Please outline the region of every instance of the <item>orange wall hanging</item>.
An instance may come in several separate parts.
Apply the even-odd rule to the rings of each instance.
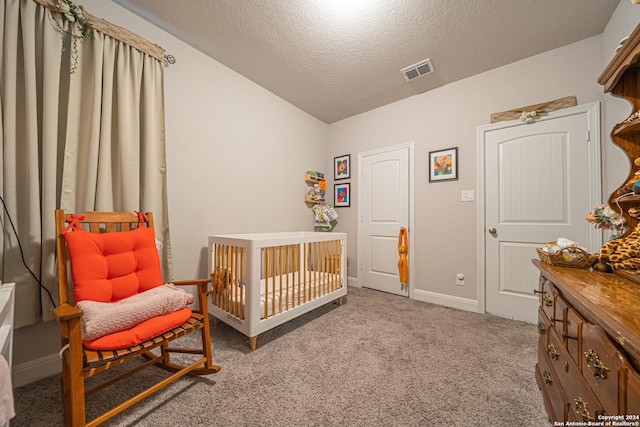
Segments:
[[[400,283],[402,285],[406,285],[408,278],[408,264],[407,260],[408,244],[408,236],[407,229],[401,226],[398,238],[398,252],[399,254],[398,267]]]

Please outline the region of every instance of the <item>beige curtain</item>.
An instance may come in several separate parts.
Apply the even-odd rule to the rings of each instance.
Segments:
[[[23,264],[21,251],[10,222],[11,217],[20,240],[25,262],[57,302],[54,262],[54,209],[58,207],[74,213],[92,210],[153,211],[156,218],[156,237],[163,245],[161,256],[166,281],[171,280],[169,232],[166,193],[162,50],[124,30],[89,16],[93,28],[86,38],[77,41],[77,64],[73,54],[72,38],[59,32],[59,14],[51,10],[58,2],[43,0],[5,0],[0,23],[0,45],[3,53],[0,59],[0,110],[2,175],[0,179],[0,193],[7,206],[1,218],[3,234],[0,243],[0,278],[6,282],[16,282],[16,326],[23,326],[41,319],[50,320],[50,298]],[[77,24],[71,24],[70,30],[78,34]]]

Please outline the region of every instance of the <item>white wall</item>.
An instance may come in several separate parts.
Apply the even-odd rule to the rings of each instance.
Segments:
[[[596,81],[602,68],[600,35],[496,69],[330,125],[329,141],[330,155],[335,156],[350,153],[353,160],[358,153],[380,147],[411,141],[415,141],[415,227],[411,234],[415,247],[414,253],[410,255],[415,267],[414,284],[417,298],[429,300],[427,295],[467,301],[472,307],[477,298],[476,270],[476,202],[461,202],[461,190],[477,189],[476,174],[476,126],[490,123],[490,114],[576,94],[579,104],[602,100],[602,90]],[[459,146],[459,181],[428,184],[428,151]],[[357,259],[355,240],[357,236],[357,207],[342,211],[337,230],[349,233],[349,259]],[[358,190],[358,172],[354,167],[351,182],[354,197]],[[456,272],[465,273],[465,287],[455,286]],[[349,277],[357,277],[356,264],[350,263]]]

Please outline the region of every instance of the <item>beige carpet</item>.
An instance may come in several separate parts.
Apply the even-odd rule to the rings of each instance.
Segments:
[[[250,353],[247,338],[224,324],[212,328],[214,359],[222,368],[220,373],[203,378],[184,378],[119,415],[104,425],[119,426],[549,426],[541,396],[535,382],[534,371],[537,355],[537,329],[535,325],[442,307],[366,289],[350,288],[345,305],[329,304],[258,337],[258,350]],[[62,426],[59,377],[54,376],[15,390],[16,414],[11,426]],[[110,402],[126,397],[144,381],[138,379],[123,385],[117,385],[92,398],[88,406],[90,417]],[[154,368],[142,376],[160,377],[164,372]]]

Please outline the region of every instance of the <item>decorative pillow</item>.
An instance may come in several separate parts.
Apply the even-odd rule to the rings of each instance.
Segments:
[[[104,302],[114,302],[161,285],[163,282],[153,229],[141,227],[131,231],[93,233],[80,230],[72,230],[64,234],[71,262],[71,273],[74,285],[74,301],[77,303],[84,300],[90,300]]]
[[[82,322],[82,334],[83,340],[93,340],[112,333],[129,329],[149,319],[174,312],[182,309],[193,302],[193,296],[174,285],[169,283],[112,303],[84,300],[77,303],[77,307],[83,310]]]

